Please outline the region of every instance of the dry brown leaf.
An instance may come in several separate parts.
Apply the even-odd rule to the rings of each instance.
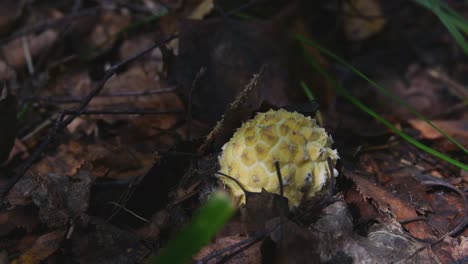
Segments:
[[[444,259],[443,263],[466,263],[468,260],[468,237],[464,236],[460,236],[459,238],[446,237],[441,245],[441,250],[449,253],[448,256],[444,255],[443,253],[438,255]]]
[[[0,236],[3,236],[18,228],[24,229],[29,233],[39,224],[36,213],[34,208],[28,207],[16,207],[12,209],[0,212]]]
[[[15,74],[15,71],[8,65],[2,60],[0,60],[0,81],[6,81],[11,79],[14,78]]]
[[[13,264],[38,264],[54,253],[55,251],[59,249],[60,244],[64,237],[66,231],[54,231],[49,233],[48,233],[41,236],[36,240],[32,247],[25,252],[21,254],[21,256],[11,262]]]
[[[448,96],[443,83],[433,78],[423,69],[417,65],[409,65],[407,69],[404,77],[393,69],[386,67],[376,67],[379,77],[377,82],[382,86],[388,89],[388,92],[400,98],[413,108],[426,117],[430,117],[443,114],[454,104],[453,99]],[[414,114],[406,107],[398,103],[393,100],[389,100],[389,97],[379,92],[377,95],[378,102],[378,106],[383,108],[385,113],[394,117],[398,120],[406,120],[414,118]]]
[[[10,30],[11,27],[14,26],[15,22],[20,16],[23,9],[23,7],[26,2],[27,1],[19,0],[2,0],[4,1],[0,1],[0,35],[3,35]]]
[[[380,6],[378,1],[374,0],[350,0],[348,1],[343,1],[344,25],[345,34],[348,39],[354,41],[358,41],[366,39],[380,32],[385,24],[385,20],[382,14]]]
[[[172,110],[177,111],[183,110],[182,102],[175,93],[163,93],[141,96],[115,97],[97,97],[89,104],[89,108],[98,109],[118,109],[122,110],[133,109],[148,109],[166,111]],[[134,66],[127,71],[110,79],[106,84],[104,89],[105,93],[110,94],[129,91],[138,92],[161,89],[160,83],[156,78],[156,71],[147,72],[145,68],[141,66]],[[93,116],[111,123],[121,120],[133,122],[138,126],[139,122],[144,124],[144,131],[152,131],[151,128],[166,129],[172,127],[180,118],[173,114],[165,114],[163,115],[146,115],[135,118],[135,115],[99,115]]]
[[[117,34],[125,28],[129,26],[131,22],[131,15],[127,14],[118,13],[113,11],[106,11],[101,14],[100,19],[90,34],[87,38],[87,41],[90,46],[99,48],[104,50],[112,46],[117,38]]]
[[[364,199],[371,199],[374,203],[378,210],[385,214],[393,216],[397,221],[401,221],[418,217],[418,215],[415,209],[382,187],[375,184],[364,178],[363,176],[347,171],[344,175],[356,184]],[[414,237],[421,239],[430,239],[434,238],[431,228],[425,222],[411,222],[405,226]]]
[[[62,228],[68,224],[71,219],[80,224],[86,226],[88,219],[86,212],[88,208],[90,196],[90,192],[94,179],[91,174],[91,166],[88,164],[84,164],[73,177],[66,177],[62,175],[53,175],[49,174],[43,175],[39,175],[34,178],[36,186],[33,190],[31,197],[32,201],[39,209],[39,220],[51,228]]]
[[[86,232],[74,237],[72,242],[73,246],[73,259],[75,259],[77,263],[109,263],[143,263],[144,256],[148,256],[149,254],[148,250],[133,232],[123,230],[101,220],[96,220]]]
[[[272,230],[270,234],[271,240],[276,243],[275,252],[275,263],[283,264],[296,263],[320,263],[320,252],[318,251],[318,247],[320,241],[315,234],[311,232],[308,228],[300,226],[285,217],[279,217],[270,220],[267,224],[267,229]]]
[[[59,146],[57,152],[53,155],[49,155],[45,156],[42,160],[31,168],[32,173],[44,175],[49,175],[70,176],[75,175],[78,169],[83,165],[86,160],[86,147],[79,142],[75,141],[70,141],[67,145],[63,144]]]
[[[50,29],[36,35],[29,35],[25,37],[27,45],[27,49],[29,49],[29,52],[33,58],[46,51],[51,48],[53,44],[57,41],[58,35],[57,31]],[[11,41],[2,47],[2,51],[8,63],[14,67],[18,68],[26,64],[26,52],[25,48],[23,44],[23,38],[18,38]]]
[[[194,260],[198,261],[211,254],[218,251],[230,247],[249,238],[243,237],[233,236],[229,236],[218,239],[213,243],[201,249],[201,250],[194,258]],[[258,263],[258,264],[262,263],[262,261],[260,249],[261,243],[257,243],[244,250],[242,250],[237,254],[224,263],[233,264],[237,264],[248,263],[253,264]],[[219,263],[216,261],[222,258],[222,257],[233,253],[235,250],[229,250],[221,254],[216,258],[215,258],[203,263]]]
[[[431,120],[431,122],[445,132],[450,136],[455,137],[459,137],[463,138],[468,139],[468,120]],[[432,140],[445,137],[428,124],[426,121],[417,119],[411,119],[407,121],[409,124],[419,131],[420,131],[423,138]]]
[[[287,198],[280,195],[263,190],[259,193],[246,193],[246,202],[245,211],[242,212],[243,219],[246,230],[248,234],[254,234],[257,232],[264,230],[266,223],[270,220],[277,217],[284,216],[288,215],[289,211],[288,202]]]
[[[294,74],[289,66],[293,62],[287,51],[295,50],[297,43],[281,30],[276,21],[255,22],[245,21],[227,21],[220,18],[200,21],[184,21],[180,24],[179,55],[171,71],[171,77],[181,86],[183,94],[187,96],[193,88],[193,83],[202,68],[206,69],[205,73],[200,76],[193,91],[192,101],[194,118],[212,125],[220,119],[227,107],[245,87],[249,82],[253,75],[258,73],[261,67],[266,64],[264,75],[258,89],[252,92],[247,102],[251,109],[258,109],[262,102],[278,107],[291,104],[304,99],[303,93],[298,85],[294,85]]]

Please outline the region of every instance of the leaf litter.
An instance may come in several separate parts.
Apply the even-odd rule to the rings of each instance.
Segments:
[[[0,102],[3,127],[0,131],[0,188],[3,197],[0,215],[0,254],[6,255],[12,263],[51,263],[71,259],[80,263],[142,263],[154,252],[158,252],[190,219],[212,192],[223,188],[213,177],[218,170],[217,159],[220,149],[239,125],[257,112],[270,109],[287,108],[313,116],[318,102],[308,103],[299,83],[307,82],[321,106],[320,111],[340,153],[341,174],[326,196],[290,212],[284,197],[266,192],[246,193],[247,202],[209,245],[192,258],[203,263],[461,263],[468,258],[467,243],[466,173],[394,138],[390,132],[359,112],[340,97],[304,61],[301,45],[291,37],[300,34],[329,43],[330,47],[346,54],[353,63],[402,98],[466,146],[466,133],[463,90],[466,61],[455,55],[457,47],[440,44],[450,42],[438,27],[431,35],[435,19],[415,6],[405,5],[401,12],[414,14],[419,20],[405,28],[391,4],[374,1],[347,1],[335,6],[319,2],[310,13],[306,1],[281,2],[266,10],[263,1],[252,1],[244,5],[227,1],[149,1],[133,2],[117,1],[98,2],[66,1],[69,5],[38,2],[2,3],[10,12],[0,20],[1,51],[0,79],[8,96]],[[423,139],[433,148],[452,155],[462,162],[468,161],[458,148],[414,117],[405,109],[389,101],[315,51],[308,46],[307,50],[355,94],[413,136]],[[344,24],[326,23],[330,15],[344,18]],[[425,35],[425,45],[413,40]],[[460,11],[466,12],[466,5],[459,4]]]

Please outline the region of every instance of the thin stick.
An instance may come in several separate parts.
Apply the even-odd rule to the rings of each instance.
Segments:
[[[251,91],[257,88],[261,84],[266,65],[262,65],[260,69],[258,74],[254,74],[252,78],[242,91],[242,92],[238,94],[234,101],[229,105],[223,116],[221,120],[217,122],[217,123],[210,133],[206,137],[205,142],[198,148],[197,152],[201,155],[205,153],[222,131],[225,125],[226,120],[228,115],[232,115],[232,112],[240,107],[246,100],[250,94]]]
[[[164,115],[179,114],[185,112],[181,110],[167,110],[167,111],[155,109],[131,109],[127,110],[109,109],[98,109],[96,110],[85,110],[78,114],[80,115],[133,115],[137,114],[146,115]],[[65,115],[73,115],[77,113],[76,111],[65,111]]]
[[[195,77],[188,95],[188,107],[186,115],[186,126],[187,140],[191,141],[192,116],[192,108],[193,104],[192,99],[193,93],[199,82],[199,81],[204,75],[206,71],[206,68],[202,67],[201,67],[198,73],[197,73]]]
[[[275,161],[274,163],[276,170],[279,183],[280,191],[280,195],[284,197],[284,188],[283,184],[282,177],[279,164],[279,161]]]
[[[173,92],[176,91],[176,87],[168,87],[168,88],[139,91],[126,91],[113,93],[101,94],[96,96],[96,98],[103,97],[124,97],[139,96],[154,95]],[[85,97],[35,97],[37,98],[31,97],[30,99],[38,100],[40,101],[44,101],[48,103],[57,103],[61,104],[74,103],[80,103]]]
[[[137,214],[123,206],[115,202],[112,201],[108,203],[111,204],[117,207],[118,207],[128,213],[145,222],[150,222],[150,221]]]

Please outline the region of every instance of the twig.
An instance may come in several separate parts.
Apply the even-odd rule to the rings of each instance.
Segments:
[[[199,82],[206,72],[206,68],[202,67],[201,67],[199,71],[196,75],[195,77],[188,95],[188,104],[186,116],[186,126],[187,140],[191,141],[191,137],[192,117],[192,109],[193,103],[192,101],[193,93]]]
[[[146,115],[162,115],[179,114],[185,112],[181,110],[167,110],[167,111],[155,109],[130,109],[126,110],[110,109],[97,109],[95,110],[86,110],[82,111],[77,115],[133,115],[137,114]],[[65,115],[73,115],[77,114],[77,111],[67,111],[69,110],[65,111]]]
[[[176,91],[176,87],[168,87],[168,88],[139,91],[126,91],[113,93],[101,94],[96,96],[96,98],[103,97],[126,97],[139,96],[154,95],[173,92]],[[29,98],[40,101],[44,101],[48,103],[66,104],[69,103],[79,103],[85,98],[81,97],[36,97],[36,98],[33,97]]]
[[[117,207],[118,207],[128,213],[145,222],[150,222],[150,221],[137,214],[123,206],[115,202],[112,201],[108,203],[111,204]]]
[[[266,66],[262,65],[260,69],[258,74],[254,74],[250,81],[243,90],[239,93],[235,99],[229,106],[222,118],[215,126],[212,130],[207,136],[205,142],[199,147],[197,151],[200,155],[204,153],[212,144],[222,131],[225,125],[226,119],[230,118],[229,115],[233,115],[233,112],[239,108],[246,100],[250,94],[252,90],[256,89],[261,83],[263,78],[264,71]]]
[[[0,46],[1,46],[10,41],[19,37],[39,32],[49,28],[56,27],[60,26],[67,22],[79,17],[96,15],[95,14],[101,7],[93,7],[76,13],[63,18],[57,19],[50,21],[40,22],[34,26],[18,31],[5,39],[0,41]]]
[[[23,48],[24,56],[24,57],[26,61],[28,71],[30,75],[33,75],[34,73],[34,67],[30,50],[28,42],[25,36],[21,38]]]
[[[280,169],[279,161],[275,161],[274,163],[276,170],[279,184],[280,190],[280,195],[284,197],[284,188],[283,184],[282,177]]]
[[[236,179],[228,175],[218,171],[218,172],[215,173],[218,174],[227,178],[235,182],[242,190],[246,196],[248,196],[246,195],[252,192],[246,190],[244,186]]]
[[[84,112],[86,107],[89,103],[103,88],[105,84],[111,77],[125,66],[144,56],[156,48],[168,42],[177,37],[176,34],[156,43],[144,50],[124,60],[113,66],[108,70],[106,72],[100,82],[96,85],[96,88],[89,93],[83,100],[73,114],[71,114],[63,121],[64,112],[60,113],[56,121],[55,125],[50,131],[46,137],[35,150],[31,155],[19,168],[9,181],[6,187],[2,190],[0,190],[0,204],[2,204],[5,196],[17,181],[21,179],[30,167],[39,159],[41,155],[55,138],[58,131],[63,129],[77,117]]]
[[[265,235],[266,234],[261,234],[254,237],[248,238],[241,241],[232,245],[226,247],[219,250],[214,251],[209,254],[202,259],[198,261],[197,260],[197,264],[207,263],[209,261],[222,255],[227,252],[234,250],[236,250],[235,251],[228,255],[224,256],[221,260],[216,262],[217,263],[222,263],[223,259],[226,257],[232,257],[244,250],[252,246],[259,241],[262,240]]]
[[[248,238],[244,240],[234,244],[215,251],[206,256],[202,259],[196,262],[198,264],[206,263],[214,258],[216,258],[227,252],[228,252],[237,248],[234,252],[223,257],[218,261],[214,263],[225,263],[229,259],[233,257],[242,251],[250,247],[261,240],[267,235],[270,234],[278,228],[283,227],[283,221],[278,221],[280,222],[270,228],[260,232],[256,235],[254,237]]]

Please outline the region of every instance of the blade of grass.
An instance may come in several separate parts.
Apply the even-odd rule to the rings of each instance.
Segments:
[[[304,81],[301,81],[300,84],[303,90],[307,97],[311,102],[315,101],[315,97],[312,92],[310,88],[308,86]],[[322,116],[320,110],[317,110],[315,114],[315,118],[318,122],[320,126],[322,126],[324,125],[324,121]]]
[[[454,38],[457,43],[461,46],[467,56],[468,54],[468,43],[460,31],[461,30],[466,33],[468,33],[468,22],[460,15],[448,5],[444,2],[439,0],[415,0],[415,2],[433,12],[439,19],[447,29]]]
[[[468,150],[461,144],[438,127],[431,122],[425,117],[415,109],[409,105],[402,99],[388,92],[385,88],[369,78],[364,74],[358,70],[356,68],[334,53],[314,42],[300,35],[296,35],[296,39],[305,44],[313,47],[317,49],[323,53],[329,56],[344,66],[348,68],[356,74],[365,80],[375,88],[388,97],[397,102],[401,105],[407,109],[419,118],[423,120],[427,123],[433,128],[441,134],[452,142],[466,154],[468,154]]]
[[[217,231],[219,231],[234,213],[234,208],[230,199],[225,193],[215,193],[200,210],[190,223],[177,234],[175,238],[169,241],[166,247],[162,249],[159,255],[151,257],[147,263],[156,264],[179,264],[190,263],[192,257],[205,245],[213,238]]]
[[[396,127],[380,115],[364,104],[352,95],[345,89],[334,79],[331,76],[325,69],[318,64],[311,54],[304,49],[305,56],[307,60],[327,81],[331,83],[336,90],[348,100],[360,109],[368,114],[386,126],[396,134],[408,142],[420,149],[453,165],[465,170],[468,170],[468,165],[460,162],[448,156],[429,147],[414,139]]]

